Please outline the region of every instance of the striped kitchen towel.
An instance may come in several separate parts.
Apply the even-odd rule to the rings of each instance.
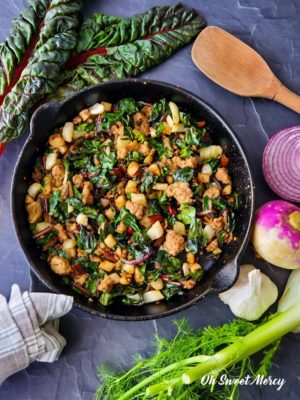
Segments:
[[[4,296],[0,295],[0,384],[9,376],[25,368],[33,361],[52,362],[57,360],[66,343],[65,339],[58,333],[59,322],[59,318],[71,310],[73,303],[73,298],[69,296],[46,293],[31,293],[27,292],[21,293],[20,289],[18,285],[12,285],[10,300],[7,302]]]

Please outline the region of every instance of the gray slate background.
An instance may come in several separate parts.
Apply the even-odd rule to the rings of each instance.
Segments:
[[[0,388],[0,399],[15,400],[90,400],[98,384],[95,372],[96,367],[105,359],[125,367],[130,365],[130,355],[137,351],[144,355],[151,354],[151,342],[155,332],[171,337],[175,331],[172,322],[174,316],[160,320],[134,323],[104,320],[75,309],[61,321],[61,330],[67,339],[68,344],[60,360],[53,364],[35,363],[25,370],[8,379]],[[300,94],[300,0],[184,0],[185,4],[202,12],[209,25],[216,25],[234,34],[260,52],[280,79],[290,88]],[[142,76],[177,84],[194,92],[216,108],[230,124],[244,145],[254,174],[256,186],[257,206],[275,197],[265,185],[261,172],[262,151],[269,137],[282,128],[300,123],[299,116],[279,105],[266,101],[240,98],[218,87],[198,72],[192,63],[188,46],[162,65]],[[12,282],[17,282],[23,290],[28,289],[32,283],[27,263],[16,239],[10,214],[9,193],[13,168],[25,138],[8,146],[0,162],[0,292],[8,296]],[[271,386],[261,388],[253,387],[242,388],[241,399],[282,399],[295,400],[300,398],[300,336],[290,335],[284,339],[276,358],[270,375],[279,378],[285,378],[287,382],[279,393]],[[155,5],[176,4],[175,0],[117,0],[111,1],[91,0],[85,2],[85,12],[87,16],[96,11],[121,16],[127,16],[144,11]],[[226,322],[232,318],[231,311],[214,296],[210,296],[189,310],[181,313],[175,317],[187,317],[194,327]],[[0,0],[0,40],[4,39],[11,25],[11,21],[28,2],[24,0]],[[244,257],[244,262],[256,262],[282,289],[287,277],[287,273],[263,262],[254,260],[250,246]],[[33,288],[39,287],[34,279]]]

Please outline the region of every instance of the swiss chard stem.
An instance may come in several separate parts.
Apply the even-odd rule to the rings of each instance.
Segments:
[[[241,338],[232,344],[218,352],[209,359],[186,371],[182,376],[182,383],[189,384],[206,375],[211,373],[215,369],[224,369],[256,353],[272,343],[286,334],[294,330],[300,326],[300,305],[296,305],[283,312],[245,336]]]

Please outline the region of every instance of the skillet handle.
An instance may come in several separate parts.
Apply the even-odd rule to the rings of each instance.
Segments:
[[[236,258],[227,263],[215,276],[213,279],[211,287],[213,291],[218,293],[226,290],[230,288],[236,281],[238,277],[238,259]]]

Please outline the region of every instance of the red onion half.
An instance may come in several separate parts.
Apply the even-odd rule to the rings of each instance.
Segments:
[[[266,182],[274,192],[284,199],[296,202],[300,202],[300,126],[294,126],[280,131],[273,136],[268,143],[264,151],[263,158],[263,171]]]

